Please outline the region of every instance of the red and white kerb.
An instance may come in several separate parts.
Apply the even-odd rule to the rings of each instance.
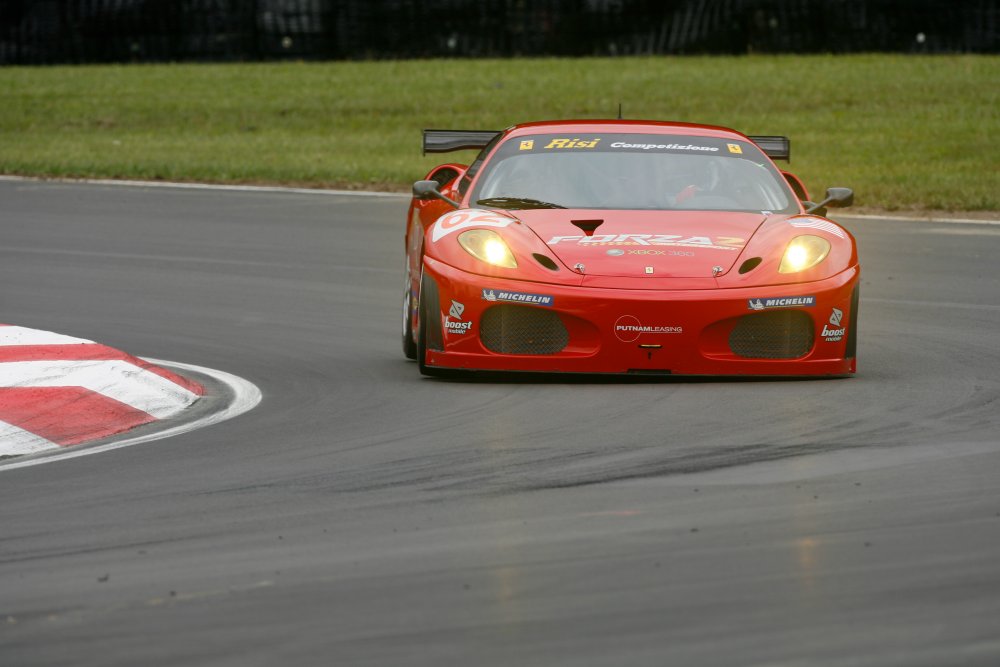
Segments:
[[[21,455],[80,444],[126,431],[140,425],[174,416],[204,395],[204,388],[198,383],[118,350],[83,339],[46,331],[0,324],[0,456]]]

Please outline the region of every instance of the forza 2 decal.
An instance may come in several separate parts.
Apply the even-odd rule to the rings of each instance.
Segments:
[[[547,241],[547,245],[557,245],[563,243],[575,243],[581,246],[634,246],[638,245],[647,246],[676,246],[725,250],[741,250],[744,246],[747,240],[737,237],[718,237],[696,236],[685,237],[681,235],[659,234],[626,234],[596,234],[592,236],[573,235],[561,236],[554,236]]]
[[[503,228],[514,222],[512,218],[486,211],[475,209],[466,209],[452,212],[444,215],[435,222],[431,229],[431,242],[437,242],[442,238],[456,231],[473,227],[486,227]]]

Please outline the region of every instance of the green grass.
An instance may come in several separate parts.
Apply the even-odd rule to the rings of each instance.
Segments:
[[[201,65],[155,65],[0,68],[0,173],[30,175],[273,183],[403,190],[440,160],[470,161],[470,153],[421,157],[421,128],[499,129],[526,120],[615,117],[620,101],[628,118],[680,120],[722,125],[757,134],[785,134],[793,138],[793,168],[816,194],[832,184],[854,187],[858,206],[891,209],[999,210],[1000,56],[863,56],[466,60]]]

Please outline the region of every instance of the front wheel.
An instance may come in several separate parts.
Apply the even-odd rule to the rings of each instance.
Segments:
[[[404,292],[403,296],[402,347],[405,356],[409,359],[417,359],[417,346],[414,340],[412,323],[413,317],[412,302],[411,293],[412,295],[411,282],[409,272],[409,261],[407,256],[404,272]]]
[[[443,370],[426,365],[428,326],[433,324],[439,326],[440,315],[436,284],[422,275],[420,293],[418,299],[418,311],[416,356],[420,373],[427,376],[440,377],[445,375]]]

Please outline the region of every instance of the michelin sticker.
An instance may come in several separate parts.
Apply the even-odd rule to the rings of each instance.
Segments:
[[[775,308],[804,307],[811,307],[815,306],[816,300],[816,296],[797,296],[793,297],[779,297],[748,299],[748,309],[757,311]]]
[[[437,242],[442,238],[454,232],[472,227],[488,227],[503,228],[515,221],[511,218],[491,212],[475,209],[467,209],[452,212],[444,215],[435,222],[432,228],[431,235],[432,242]]]
[[[843,318],[843,312],[837,308],[833,308],[830,315],[829,322],[834,328],[824,325],[821,335],[826,342],[837,342],[841,341],[847,329],[840,326]]]
[[[482,299],[486,301],[495,302],[502,302],[517,303],[550,307],[554,304],[554,297],[550,295],[546,295],[507,291],[503,290],[489,289],[484,288],[482,291]]]

